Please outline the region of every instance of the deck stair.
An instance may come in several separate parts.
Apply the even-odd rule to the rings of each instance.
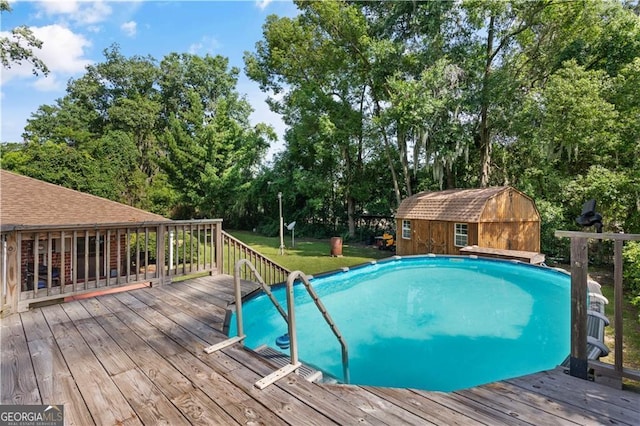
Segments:
[[[272,363],[275,367],[281,368],[291,363],[291,360],[289,356],[278,351],[266,345],[262,345],[255,349],[254,350],[258,355]],[[314,369],[303,363],[298,370],[298,375],[310,382],[318,382],[322,380],[323,376],[322,372]]]

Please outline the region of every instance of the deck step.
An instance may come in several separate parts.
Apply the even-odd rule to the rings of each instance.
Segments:
[[[291,360],[289,356],[278,351],[266,345],[263,345],[253,350],[263,358],[269,361],[279,368],[281,368],[289,364]],[[323,376],[322,372],[314,369],[303,363],[298,370],[298,375],[310,382],[320,382]]]

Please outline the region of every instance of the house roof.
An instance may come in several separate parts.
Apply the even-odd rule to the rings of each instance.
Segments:
[[[169,221],[162,216],[106,199],[10,172],[5,170],[0,170],[0,224],[3,230],[7,230],[22,226],[90,225],[114,223]]]
[[[502,192],[513,188],[506,186],[475,189],[455,189],[432,192],[422,192],[404,199],[397,210],[396,217],[400,219],[414,219],[469,222],[478,222],[488,200]]]

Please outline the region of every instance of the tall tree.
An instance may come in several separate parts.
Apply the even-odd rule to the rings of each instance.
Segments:
[[[160,91],[163,102],[163,118],[167,123],[167,127],[160,137],[166,149],[166,156],[162,160],[162,165],[168,177],[168,182],[180,195],[180,205],[174,214],[183,217],[224,217],[228,219],[244,215],[245,201],[241,195],[257,172],[257,167],[269,144],[275,137],[273,129],[263,124],[251,126],[248,118],[252,110],[248,102],[238,94],[235,88],[239,69],[228,67],[228,59],[221,57],[170,54],[161,63]]]

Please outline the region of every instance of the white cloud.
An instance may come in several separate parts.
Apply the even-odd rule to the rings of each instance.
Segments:
[[[256,5],[262,10],[263,10],[273,1],[271,0],[256,0]]]
[[[188,47],[188,52],[192,54],[212,54],[222,46],[220,42],[216,39],[208,36],[204,36],[199,42],[193,43]]]
[[[37,79],[32,85],[35,89],[41,92],[51,92],[60,91],[64,90],[65,86],[65,82],[59,79],[56,74],[51,73],[46,77],[42,77]]]
[[[137,23],[134,21],[124,22],[120,27],[120,29],[129,37],[133,37],[136,35],[137,31]]]
[[[74,33],[70,29],[56,24],[43,27],[32,27],[31,29],[36,37],[43,42],[42,52],[39,56],[42,59],[52,72],[58,72],[71,74],[83,71],[83,69],[93,61],[83,58],[85,48],[91,46],[91,42],[82,35]]]
[[[59,87],[59,78],[73,75],[83,71],[85,67],[93,62],[84,57],[85,51],[91,44],[84,36],[75,33],[66,27],[57,24],[41,27],[34,27],[30,28],[36,38],[43,42],[42,49],[33,49],[34,55],[43,61],[51,72],[48,77],[40,76],[39,80],[51,79],[48,81],[37,81],[33,86],[40,90],[52,90]],[[16,65],[2,72],[2,85],[14,78],[23,78],[33,76],[31,63],[24,63]],[[1,32],[0,36],[8,36],[8,32]]]
[[[91,25],[105,21],[112,12],[112,9],[107,2],[100,0],[94,1],[58,0],[45,0],[38,2],[41,12],[49,16],[59,16],[81,25]]]

